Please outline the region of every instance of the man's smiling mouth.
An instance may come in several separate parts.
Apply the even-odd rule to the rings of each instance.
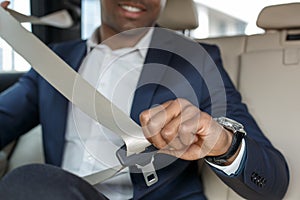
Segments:
[[[125,10],[129,12],[142,12],[143,10],[139,8],[127,5],[121,5],[121,7]]]

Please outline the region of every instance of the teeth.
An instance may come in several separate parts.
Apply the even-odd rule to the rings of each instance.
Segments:
[[[127,11],[132,12],[139,12],[143,11],[139,8],[125,5],[121,5],[123,6],[121,7]]]

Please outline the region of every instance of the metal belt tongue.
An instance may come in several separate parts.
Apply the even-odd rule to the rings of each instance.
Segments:
[[[156,154],[157,150],[153,145],[146,147],[144,152],[143,153],[142,157],[139,153],[128,156],[127,153],[126,147],[124,144],[116,153],[116,155],[121,164],[121,165],[116,166],[100,172],[84,177],[84,179],[93,185],[100,183],[110,178],[115,175],[119,172],[126,167],[134,166],[141,170],[143,174],[146,185],[150,187],[152,185],[158,182],[158,178],[154,165],[154,155]]]
[[[0,36],[10,44],[23,58],[27,60],[36,71],[63,95],[70,101],[89,116],[120,136],[124,141],[126,145],[126,153],[123,152],[123,160],[126,160],[144,151],[147,147],[151,145],[145,138],[142,132],[141,127],[137,124],[111,102],[102,95],[76,72],[61,59],[51,50],[36,37],[25,29],[7,12],[0,6]],[[103,181],[111,177],[127,166],[132,166],[125,163],[120,163],[123,164],[86,177],[86,180],[92,184],[95,184]],[[146,165],[139,165],[143,172],[147,185],[154,184],[157,180],[157,176],[153,164],[153,155],[151,159]],[[27,50],[29,46],[31,49]],[[150,170],[154,171],[149,173]]]

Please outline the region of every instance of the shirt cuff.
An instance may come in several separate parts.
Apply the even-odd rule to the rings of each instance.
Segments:
[[[229,165],[227,166],[223,166],[217,165],[206,160],[205,161],[210,165],[222,171],[229,176],[234,174],[238,171],[239,167],[241,164],[241,162],[246,150],[245,147],[245,141],[243,138],[241,146],[242,145],[239,153],[235,160]]]

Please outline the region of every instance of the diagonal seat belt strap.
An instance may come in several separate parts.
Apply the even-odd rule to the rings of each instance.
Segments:
[[[61,59],[36,37],[25,29],[6,11],[0,6],[0,36],[4,39],[24,58],[28,61],[37,72],[71,102],[92,118],[120,136],[126,144],[128,156],[142,152],[151,144],[146,140],[142,132],[141,127],[137,124],[118,108],[102,95],[76,72]],[[120,168],[111,170],[108,175],[118,171],[121,167]],[[89,177],[88,179],[95,183],[94,178]]]
[[[17,20],[21,23],[24,22],[28,22],[32,24],[39,25],[46,25],[61,28],[70,28],[73,24],[74,23],[72,18],[67,10],[60,10],[47,15],[42,17],[28,16],[15,11],[10,9],[7,9],[8,12]]]
[[[127,146],[127,150],[129,154],[142,152],[150,144],[144,137],[140,126],[138,125],[123,112],[108,100],[61,59],[36,37],[24,28],[2,8],[0,8],[0,36],[6,40],[20,55],[28,61],[37,72],[71,102],[92,118],[111,130],[117,134],[123,139]],[[28,47],[31,47],[29,51]]]

